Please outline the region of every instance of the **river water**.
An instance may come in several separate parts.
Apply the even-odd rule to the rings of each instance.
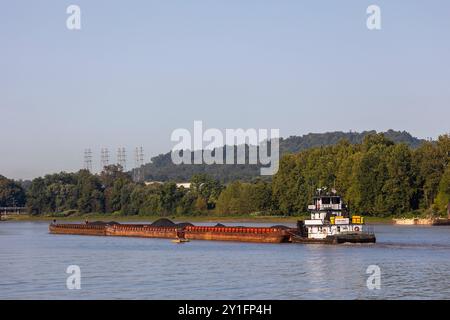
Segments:
[[[205,241],[194,241],[183,244],[175,244],[166,239],[158,239],[54,235],[48,234],[48,224],[44,222],[0,222],[0,299],[450,299],[450,227],[374,225],[378,243],[365,245],[263,244]],[[79,265],[81,273],[81,290],[69,290],[65,284],[69,275],[65,272],[70,265]],[[366,282],[371,275],[366,273],[369,264],[380,267],[380,289],[369,289]]]

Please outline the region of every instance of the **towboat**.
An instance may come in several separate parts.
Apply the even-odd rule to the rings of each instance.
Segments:
[[[313,198],[313,203],[307,207],[310,212],[310,218],[303,221],[298,221],[296,231],[292,233],[291,242],[296,243],[328,243],[332,244],[345,243],[376,243],[376,238],[373,229],[365,224],[364,217],[357,215],[350,215],[347,207],[344,203],[342,198],[334,189],[327,193],[327,188],[319,188]]]

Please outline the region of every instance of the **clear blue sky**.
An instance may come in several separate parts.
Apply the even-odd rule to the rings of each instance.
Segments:
[[[450,130],[450,1],[371,1],[297,0],[289,1],[223,0],[105,1],[59,0],[23,1],[2,1],[0,8],[0,151],[0,174],[15,178],[31,178],[45,173],[76,170],[83,166],[83,149],[89,147],[94,151],[94,167],[99,167],[100,147],[109,147],[113,154],[119,145],[128,149],[128,168],[132,165],[132,150],[137,146],[144,145],[146,159],[171,149],[170,133],[177,128],[192,129],[194,120],[203,120],[205,126],[217,128],[279,128],[282,136],[339,130],[406,130],[419,137],[435,137]],[[66,27],[66,6],[77,3],[82,9],[82,31],[69,31]],[[382,12],[382,31],[369,31],[366,27],[366,7],[371,4],[380,5]]]

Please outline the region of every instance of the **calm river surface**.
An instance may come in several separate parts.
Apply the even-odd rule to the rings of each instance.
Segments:
[[[48,234],[48,222],[0,222],[0,299],[450,299],[450,227],[420,227],[381,225],[374,225],[378,243],[366,245],[259,244],[205,241],[194,241],[184,244],[174,244],[170,240],[133,238],[56,235]],[[81,270],[81,290],[70,290],[66,288],[66,268],[70,265],[78,265]],[[366,270],[369,265],[378,265],[381,270],[381,290],[369,290],[366,285],[367,277]]]

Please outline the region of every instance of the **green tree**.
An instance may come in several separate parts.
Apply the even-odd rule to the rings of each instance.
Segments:
[[[412,158],[411,150],[404,144],[397,144],[397,145],[390,147],[386,156],[386,165],[388,177],[384,184],[382,191],[384,195],[385,213],[398,214],[404,214],[411,211],[413,208],[413,197],[416,192],[414,182],[413,174],[411,166]]]
[[[104,167],[99,177],[101,183],[104,189],[104,208],[105,212],[111,213],[112,212],[121,211],[122,207],[124,204],[122,197],[126,197],[126,190],[122,195],[122,190],[124,187],[132,182],[130,175],[124,172],[122,166],[114,164],[115,165],[109,165]],[[128,210],[132,208],[125,208]]]
[[[242,191],[242,182],[236,181],[231,183],[224,189],[220,195],[216,205],[217,212],[223,214],[229,214],[234,215],[242,213],[241,208],[239,201],[240,195]]]
[[[285,215],[290,215],[294,213],[304,212],[308,201],[308,194],[311,192],[307,191],[315,184],[311,181],[308,181],[303,172],[305,164],[305,153],[301,153],[296,155],[287,155],[281,158],[279,170],[273,178],[272,187],[272,192],[275,205],[278,211]]]
[[[204,213],[203,211],[206,203],[204,199],[203,198],[199,198],[203,200],[203,201],[202,205],[198,204],[198,206],[201,208],[199,209],[196,208],[197,204],[197,199],[198,199],[197,195],[192,192],[185,192],[183,196],[179,202],[177,207],[176,209],[176,213],[180,215],[184,215],[199,214]]]
[[[191,186],[190,191],[200,197],[204,199],[204,201],[199,200],[201,203],[205,202],[208,209],[214,209],[216,203],[223,188],[223,185],[218,180],[214,179],[209,176],[205,174],[195,174],[191,179]]]
[[[0,207],[24,206],[26,201],[26,197],[25,192],[21,185],[12,180],[8,179],[5,177],[0,175]]]
[[[243,197],[247,197],[248,202],[249,206],[251,212],[261,212],[268,213],[272,210],[273,206],[272,195],[272,191],[271,184],[265,181],[260,180],[253,183],[246,184],[247,194],[244,193]]]
[[[426,142],[421,147],[414,151],[413,156],[413,169],[415,172],[414,178],[419,189],[418,191],[419,205],[423,208],[429,208],[433,203],[437,195],[440,181],[445,168],[447,155],[446,155],[444,150],[440,148],[434,142]]]
[[[444,213],[447,211],[447,208],[450,203],[450,165],[448,165],[442,177],[439,185],[438,194],[436,198],[435,203],[436,207],[439,212]]]
[[[173,182],[163,184],[159,191],[161,204],[160,206],[162,210],[162,214],[165,215],[173,214],[175,212],[178,205],[178,201],[183,197],[183,192],[179,190]]]
[[[120,212],[124,203],[124,199],[126,196],[126,194],[123,194],[122,191],[130,183],[129,179],[123,177],[119,177],[113,182],[112,186],[105,189],[105,208],[106,212]]]
[[[272,209],[271,193],[271,189],[270,185],[262,181],[258,181],[255,183],[248,183],[234,182],[228,185],[222,192],[219,197],[217,204],[216,211],[221,214],[239,215],[260,212],[267,212]]]
[[[138,210],[135,209],[132,202],[132,197],[131,197],[136,186],[134,183],[129,183],[124,185],[121,189],[120,200],[121,214],[126,215],[133,215],[138,214]]]
[[[80,170],[77,175],[78,179],[77,187],[78,193],[78,197],[77,206],[79,211],[84,213],[95,212],[104,212],[104,197],[102,187],[100,180],[97,176],[92,175],[88,170]]]
[[[45,180],[41,176],[32,180],[31,184],[27,193],[27,206],[29,211],[33,214],[40,214],[45,212],[49,207],[50,198],[47,196]]]

